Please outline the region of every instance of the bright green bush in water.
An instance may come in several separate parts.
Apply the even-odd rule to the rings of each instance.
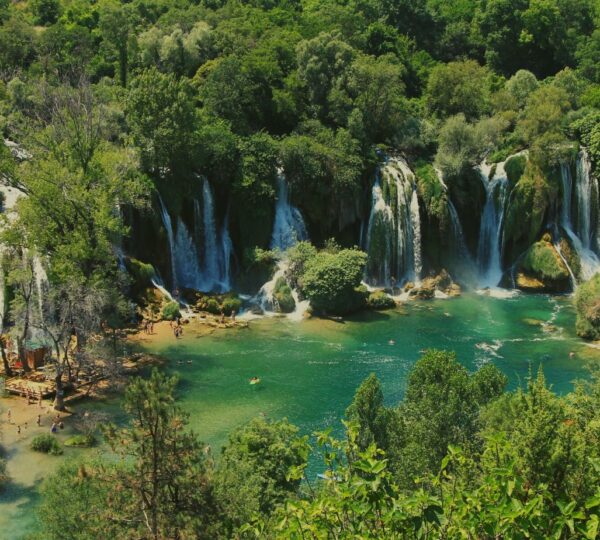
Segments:
[[[388,295],[383,291],[375,291],[370,293],[367,299],[367,306],[371,309],[378,310],[382,310],[394,308],[396,304],[394,300]]]
[[[290,313],[294,311],[296,305],[292,293],[291,289],[284,278],[282,277],[277,280],[275,285],[274,292],[274,296],[278,307],[280,312],[285,313]]]
[[[227,296],[222,300],[221,308],[224,314],[230,316],[234,310],[237,314],[240,311],[242,303],[240,299],[236,296]]]
[[[165,320],[173,320],[180,316],[179,306],[177,302],[168,302],[162,309],[162,318]]]
[[[587,339],[600,339],[600,274],[597,274],[588,281],[581,284],[577,289],[575,297],[575,304],[577,317],[576,320],[576,330],[578,335]]]
[[[42,434],[35,437],[34,438],[31,443],[31,449],[38,452],[54,455],[61,455],[63,451],[60,445],[55,436],[48,434]]]
[[[560,281],[569,279],[569,272],[553,245],[544,239],[544,240],[537,242],[531,246],[524,257],[522,265],[524,269],[532,273],[543,280]]]
[[[70,437],[64,441],[64,445],[68,447],[79,447],[86,448],[94,446],[96,442],[94,435],[89,434],[80,434]]]
[[[316,312],[320,312],[338,315],[351,313],[359,310],[364,307],[367,294],[365,288],[360,286],[367,258],[364,252],[354,249],[345,249],[336,253],[322,252],[309,261],[306,272],[303,277],[303,292],[310,301],[313,308]]]

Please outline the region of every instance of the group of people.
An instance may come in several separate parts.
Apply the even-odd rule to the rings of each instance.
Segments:
[[[181,320],[178,316],[175,320],[170,322],[170,325],[173,330],[175,338],[178,338],[182,336],[183,332],[183,327],[181,323]]]
[[[151,320],[144,320],[142,324],[143,330],[146,334],[150,334],[150,335],[154,333],[154,321],[150,319]]]
[[[53,422],[51,426],[51,433],[56,434],[59,428],[62,430],[65,426],[64,423],[61,419],[60,415],[57,415]]]

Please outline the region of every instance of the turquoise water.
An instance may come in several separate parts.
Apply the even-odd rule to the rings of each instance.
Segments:
[[[330,426],[340,435],[342,431],[340,419],[362,380],[373,371],[381,379],[387,404],[393,405],[402,399],[407,375],[425,348],[452,349],[468,369],[473,370],[487,362],[493,362],[507,375],[512,389],[524,384],[528,374],[542,363],[548,381],[558,393],[571,390],[573,380],[585,377],[587,359],[600,355],[600,351],[587,345],[575,336],[572,299],[568,297],[525,296],[503,299],[467,294],[455,299],[408,303],[399,309],[339,322],[317,319],[298,322],[282,318],[268,318],[251,321],[248,328],[216,330],[212,335],[202,335],[189,325],[182,340],[171,338],[142,344],[147,351],[163,355],[167,360],[164,370],[180,374],[178,397],[183,408],[189,412],[192,428],[217,451],[231,430],[261,413],[273,418],[286,417],[306,434]],[[0,496],[0,539],[16,539],[36,527],[32,512],[36,504],[35,484],[59,462],[60,458],[41,458],[26,450],[13,461],[11,472],[16,479],[16,488]],[[80,405],[116,412],[117,402]],[[261,378],[261,384],[252,387],[248,382],[253,375]],[[312,464],[311,473],[316,472],[317,465]]]
[[[470,294],[456,299],[411,303],[398,310],[366,315],[361,318],[340,322],[317,320],[297,322],[282,318],[251,321],[249,329],[221,330],[209,336],[195,337],[152,344],[146,349],[169,358],[168,369],[180,374],[179,397],[184,408],[190,412],[192,425],[205,441],[217,446],[223,443],[232,429],[261,413],[273,418],[286,417],[306,433],[332,426],[339,434],[341,428],[340,419],[362,380],[373,371],[381,379],[387,404],[392,405],[402,399],[408,373],[425,348],[452,349],[468,369],[473,370],[487,362],[494,362],[509,378],[511,389],[523,384],[531,368],[535,371],[542,362],[547,379],[558,393],[570,391],[574,379],[586,376],[585,359],[598,353],[577,339],[573,332],[574,316],[571,297],[523,296],[507,299],[499,299]],[[261,378],[261,385],[252,386],[247,382],[253,375]],[[569,352],[576,352],[575,358],[569,358]]]

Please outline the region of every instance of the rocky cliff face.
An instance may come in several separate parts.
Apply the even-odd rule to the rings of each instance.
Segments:
[[[247,267],[246,255],[258,248],[272,248],[273,227],[287,226],[275,217],[278,208],[303,216],[306,224],[303,235],[319,246],[332,237],[344,246],[358,245],[369,253],[366,280],[374,285],[387,286],[413,282],[448,268],[454,280],[469,286],[514,285],[524,290],[561,292],[571,289],[575,282],[589,278],[600,266],[600,246],[598,200],[598,181],[585,155],[582,151],[569,162],[546,171],[529,161],[526,153],[520,153],[499,164],[485,164],[457,178],[443,179],[432,165],[424,162],[412,164],[400,157],[386,158],[368,182],[369,194],[324,194],[317,205],[318,193],[308,193],[300,189],[301,183],[290,184],[282,170],[280,180],[286,184],[285,205],[280,200],[278,184],[260,202],[239,200],[224,188],[214,189],[208,179],[197,182],[195,191],[188,189],[163,197],[171,223],[171,232],[156,201],[154,212],[129,215],[133,235],[125,247],[128,253],[155,266],[168,285],[173,283],[173,251],[178,266],[185,265],[190,272],[211,273],[211,280],[190,280],[220,289],[235,287],[237,273]]]

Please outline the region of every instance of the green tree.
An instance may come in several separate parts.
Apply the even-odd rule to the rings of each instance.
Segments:
[[[489,110],[490,91],[489,72],[486,68],[481,66],[474,60],[459,61],[446,64],[440,64],[433,69],[430,75],[426,92],[427,105],[432,112],[442,117],[462,114],[469,120],[477,119]]]
[[[38,24],[46,26],[54,24],[57,20],[60,14],[60,4],[58,0],[33,0],[30,4]]]
[[[361,451],[365,451],[371,444],[375,444],[378,449],[386,450],[388,446],[388,424],[390,416],[383,403],[383,394],[380,381],[375,374],[371,374],[361,384],[355,394],[353,401],[346,410],[346,418],[356,426],[356,444]]]
[[[316,312],[338,315],[346,314],[361,309],[364,305],[367,296],[360,286],[367,258],[364,252],[354,249],[345,249],[337,253],[321,252],[307,263],[305,272],[302,278],[302,291],[311,302],[312,307]]]
[[[221,457],[214,476],[215,494],[226,517],[224,521],[229,532],[228,536],[236,529],[256,515],[269,516],[277,506],[296,494],[300,486],[303,471],[307,464],[308,450],[307,437],[299,437],[297,428],[285,420],[272,422],[262,418],[257,418],[230,434],[228,442],[223,448]]]
[[[112,518],[130,538],[140,536],[158,540],[162,538],[212,538],[210,521],[215,517],[209,474],[209,466],[204,451],[204,446],[193,433],[187,431],[188,416],[175,403],[174,394],[177,378],[164,376],[155,369],[148,380],[136,379],[127,387],[124,399],[124,409],[131,416],[132,424],[130,428],[118,429],[112,426],[106,429],[105,434],[109,447],[122,459],[123,467],[108,473],[106,480],[112,483],[107,503],[111,509]]]
[[[166,173],[175,177],[179,171],[189,172],[189,161],[194,143],[194,134],[197,124],[197,119],[193,101],[194,93],[192,87],[186,79],[177,80],[173,75],[166,75],[153,68],[142,71],[130,83],[126,104],[126,115],[136,143],[140,148],[143,168],[159,178]]]

